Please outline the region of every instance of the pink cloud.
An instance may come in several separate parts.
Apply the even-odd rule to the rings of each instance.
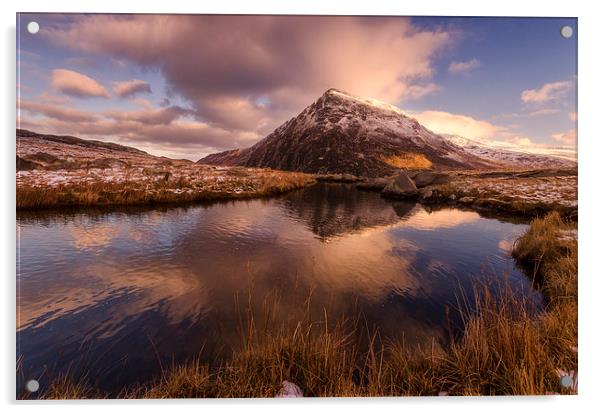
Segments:
[[[560,82],[547,83],[538,89],[532,89],[524,90],[521,94],[521,98],[524,103],[543,103],[558,100],[565,96],[569,91],[572,85],[571,81],[558,81]]]
[[[171,90],[190,101],[198,119],[220,128],[266,134],[314,100],[331,86],[356,94],[393,102],[420,98],[439,89],[432,81],[433,61],[439,52],[453,45],[456,33],[437,29],[420,31],[407,19],[379,17],[374,18],[311,16],[222,16],[148,15],[126,16],[95,15],[80,18],[70,25],[51,27],[44,32],[48,39],[74,50],[106,56],[162,71]],[[268,106],[257,102],[264,98],[269,101]]]
[[[460,62],[454,61],[449,65],[448,72],[455,74],[462,73],[470,71],[480,67],[481,65],[480,61],[475,58],[468,61],[462,61]]]
[[[479,120],[469,116],[441,111],[424,111],[410,114],[425,126],[434,132],[446,134],[457,135],[475,140],[491,140],[495,138],[499,138],[501,133],[506,132],[507,128],[503,126],[493,124],[487,121]]]
[[[156,125],[160,124],[167,125],[189,112],[185,109],[176,106],[172,106],[167,108],[161,108],[157,109],[150,107],[137,111],[129,111],[117,110],[102,113],[107,117],[119,121],[128,121]]]
[[[145,109],[149,110],[153,108],[152,104],[148,99],[142,98],[134,98],[136,99],[131,99],[131,102],[144,109]]]
[[[566,145],[572,145],[576,144],[577,137],[576,134],[576,130],[572,129],[562,133],[553,134],[552,137],[555,141],[559,142]]]
[[[409,99],[418,99],[422,97],[436,92],[442,88],[440,86],[433,83],[429,83],[422,85],[410,85],[404,90],[403,96]]]
[[[60,95],[55,95],[48,92],[43,92],[35,98],[37,102],[47,103],[59,105],[64,105],[72,103],[72,99],[68,96]]]
[[[542,116],[554,114],[560,112],[560,109],[554,108],[544,108],[536,110],[528,112],[527,111],[527,115],[533,117],[538,116]]]
[[[151,86],[146,82],[142,80],[135,79],[129,81],[115,82],[113,86],[113,91],[120,97],[130,97],[140,93],[152,93]]]
[[[95,80],[81,73],[75,71],[64,69],[56,69],[52,71],[52,84],[53,88],[69,95],[82,98],[83,97],[103,97],[108,98],[109,94],[104,86],[103,86]]]
[[[92,122],[98,119],[95,113],[78,110],[78,109],[62,107],[54,102],[48,103],[31,101],[22,99],[18,102],[17,107],[22,110],[32,114],[42,115],[53,119],[65,122]]]

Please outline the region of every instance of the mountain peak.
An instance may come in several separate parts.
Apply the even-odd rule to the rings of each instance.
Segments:
[[[334,88],[330,88],[322,95],[322,99],[327,100],[334,98],[334,100],[340,100],[355,104],[365,105],[378,110],[395,113],[399,115],[407,116],[402,110],[395,106],[386,102],[372,98],[359,96]]]
[[[329,88],[329,89],[325,91],[323,95],[333,95],[340,94],[349,95],[349,94],[345,92],[335,88]]]

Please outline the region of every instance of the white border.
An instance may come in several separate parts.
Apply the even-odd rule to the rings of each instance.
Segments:
[[[497,2],[457,0],[397,2],[382,0],[255,0],[203,1],[181,0],[151,0],[126,2],[122,0],[104,0],[95,3],[69,0],[22,0],[2,2],[0,16],[3,34],[1,68],[3,97],[1,101],[3,160],[1,169],[3,189],[1,233],[5,239],[1,249],[4,287],[2,305],[4,319],[1,325],[2,370],[0,377],[1,400],[8,408],[41,409],[48,413],[84,408],[101,412],[109,406],[119,412],[132,407],[142,408],[149,412],[162,412],[169,406],[198,411],[219,408],[262,412],[266,410],[294,412],[317,408],[342,409],[346,411],[363,411],[374,406],[378,409],[408,409],[458,411],[503,411],[526,408],[549,411],[588,410],[602,393],[598,388],[602,371],[598,347],[601,342],[599,298],[602,274],[599,270],[597,244],[601,228],[598,217],[600,206],[600,159],[602,155],[601,107],[600,66],[600,44],[602,23],[593,2],[562,1],[528,2],[524,0],[505,0]],[[15,15],[16,11],[81,12],[207,13],[242,14],[349,14],[372,15],[545,16],[579,17],[579,205],[580,211],[579,246],[580,283],[579,370],[579,397],[433,398],[250,400],[141,401],[14,403],[15,311],[15,211],[14,207],[15,179],[14,135],[15,121]]]

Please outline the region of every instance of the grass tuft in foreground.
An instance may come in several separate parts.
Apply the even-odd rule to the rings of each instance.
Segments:
[[[517,240],[513,250],[513,256],[540,282],[544,293],[551,302],[551,306],[557,306],[569,303],[577,303],[577,257],[576,224],[564,221],[557,212],[553,212],[542,218],[533,220],[528,231],[522,237]]]

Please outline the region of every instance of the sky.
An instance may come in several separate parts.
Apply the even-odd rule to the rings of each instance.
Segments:
[[[543,153],[553,150],[576,151],[577,19],[567,18],[490,18],[166,15],[36,14],[22,13],[17,17],[17,87],[18,127],[42,133],[61,134],[121,143],[158,155],[196,160],[208,154],[224,150],[250,146],[293,117],[332,87],[360,96],[378,99],[397,106],[435,132],[458,135],[501,147]],[[573,28],[573,37],[561,37],[560,28],[567,25]],[[37,34],[28,33],[27,24],[33,20],[40,25]]]

